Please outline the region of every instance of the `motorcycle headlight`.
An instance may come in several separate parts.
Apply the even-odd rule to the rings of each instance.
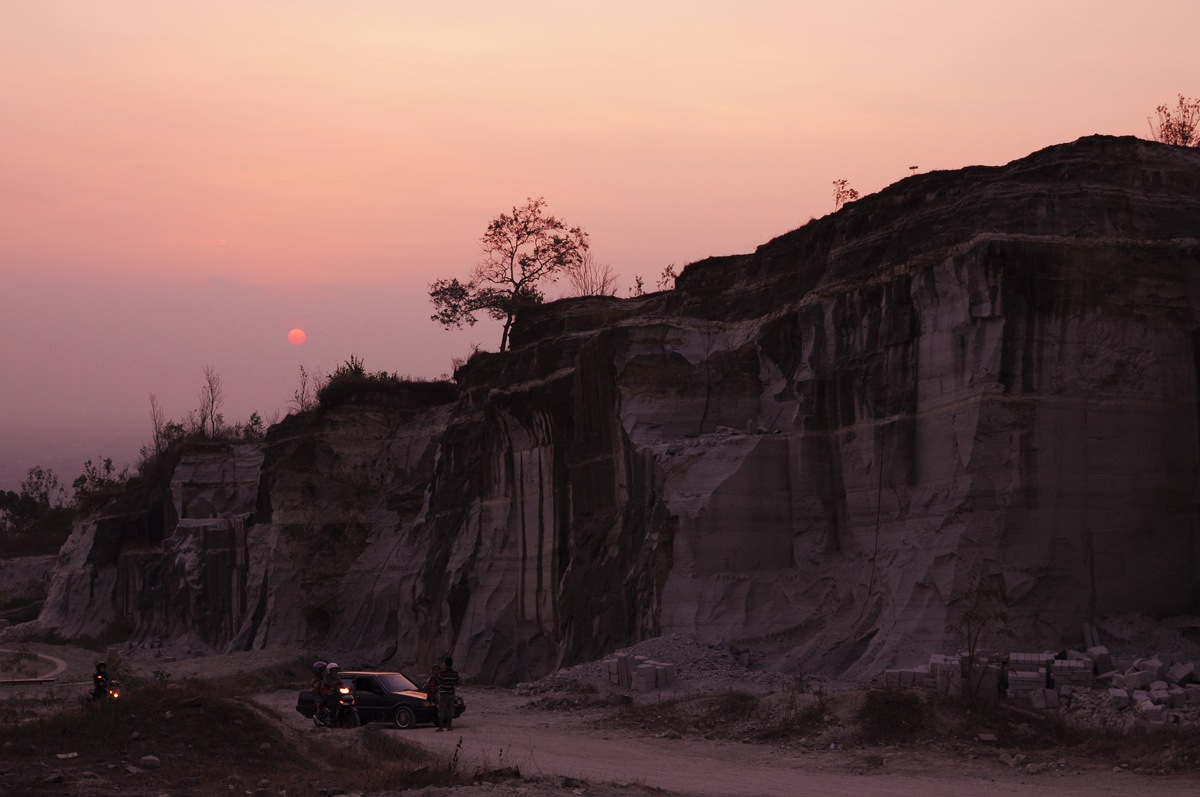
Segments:
[[[351,690],[351,689],[345,686],[343,686],[339,688],[339,692],[344,695],[350,694]]]

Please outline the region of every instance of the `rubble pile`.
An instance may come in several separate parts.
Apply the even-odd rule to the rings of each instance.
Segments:
[[[577,684],[586,684],[616,693],[665,689],[680,692],[728,690],[733,688],[755,691],[777,688],[792,680],[782,674],[759,670],[751,670],[722,643],[705,643],[688,634],[674,634],[646,640],[615,652],[605,659],[584,663],[560,670],[534,683],[519,684],[517,693],[531,695],[570,689]],[[631,664],[668,663],[674,670],[667,685],[660,686],[656,675],[654,687],[649,686],[647,676],[643,675],[642,689],[636,689],[631,676],[628,687],[612,679],[607,662],[626,658]]]
[[[1177,648],[1176,654],[1134,658],[1127,666],[1119,667],[1107,645],[1096,644],[1085,651],[1021,652],[977,657],[974,668],[975,694],[990,700],[1007,699],[1011,704],[1040,711],[1056,711],[1076,726],[1130,732],[1169,726],[1200,727],[1200,663],[1190,658],[1187,647]],[[931,654],[928,663],[907,669],[887,669],[883,677],[884,688],[927,688],[952,698],[961,697],[970,667],[967,655]],[[1090,641],[1097,641],[1093,630]]]

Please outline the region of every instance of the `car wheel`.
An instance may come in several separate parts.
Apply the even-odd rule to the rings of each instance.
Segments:
[[[407,706],[398,706],[393,715],[393,720],[396,727],[400,729],[408,729],[413,727],[416,721],[414,712]]]

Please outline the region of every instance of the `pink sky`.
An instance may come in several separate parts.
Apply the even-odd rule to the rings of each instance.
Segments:
[[[590,231],[595,256],[621,274],[623,295],[638,274],[651,284],[665,265],[744,251],[832,210],[831,181],[843,177],[865,194],[920,170],[1004,163],[1039,148],[1093,133],[1147,135],[1146,117],[1157,104],[1200,93],[1195,55],[1200,5],[1191,0],[1130,2],[679,2],[595,4],[461,1],[432,12],[402,2],[40,1],[0,3],[0,488],[13,488],[31,464],[52,465],[68,483],[89,456],[131,461],[150,433],[147,394],[154,391],[172,418],[194,407],[205,364],[223,375],[228,421],[286,411],[300,364],[329,371],[353,352],[371,368],[433,378],[476,343],[495,349],[500,330],[492,323],[449,334],[429,320],[428,283],[441,276],[465,276],[478,258],[477,242],[490,218],[531,196],[545,196],[553,213]],[[290,347],[285,334],[296,325],[309,332],[304,346]]]

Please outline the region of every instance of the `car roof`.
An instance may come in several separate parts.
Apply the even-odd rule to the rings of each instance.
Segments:
[[[378,675],[397,675],[405,677],[402,673],[395,671],[375,671],[339,670],[339,676],[346,677]]]

